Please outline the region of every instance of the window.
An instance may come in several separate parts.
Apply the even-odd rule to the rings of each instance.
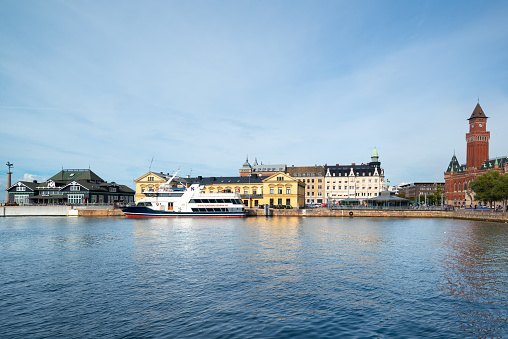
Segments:
[[[283,189],[284,188],[280,187],[278,189],[278,194],[283,194]]]
[[[279,198],[278,201],[278,205],[282,205],[282,198]]]
[[[248,195],[248,189],[244,189],[244,195]]]
[[[24,186],[18,186],[17,188],[16,186],[16,191],[20,192],[21,191],[26,191],[26,187]]]
[[[318,183],[321,183],[322,181],[322,179],[318,179]]]
[[[99,195],[99,203],[104,203],[104,196],[103,195]]]
[[[148,181],[154,181],[154,177],[148,177]]]
[[[318,189],[322,189],[322,185],[318,185]]]
[[[214,193],[214,191],[215,190],[211,189],[210,188],[209,193]]]
[[[274,194],[274,188],[272,187],[270,187],[270,194]]]
[[[70,191],[78,191],[80,190],[80,186],[76,185],[72,185],[71,187],[70,185]]]
[[[84,194],[70,194],[68,195],[67,196],[67,202],[71,204],[82,204],[84,199]]]
[[[291,189],[292,188],[288,187],[286,189],[286,194],[291,194]]]
[[[277,177],[277,181],[284,181],[284,177]]]
[[[286,205],[289,205],[287,206],[291,205],[290,200],[291,199],[286,199]]]
[[[314,183],[314,179],[313,178],[311,182]]]
[[[109,192],[117,192],[117,188],[115,187],[110,187],[109,190]]]
[[[257,194],[257,189],[254,188],[252,191],[252,194],[255,195]]]

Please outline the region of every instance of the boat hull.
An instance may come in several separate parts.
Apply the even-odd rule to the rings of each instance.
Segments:
[[[125,207],[121,209],[127,218],[145,218],[149,217],[162,218],[225,218],[242,218],[247,216],[247,212],[181,212],[161,211],[153,210],[149,208],[143,207]]]

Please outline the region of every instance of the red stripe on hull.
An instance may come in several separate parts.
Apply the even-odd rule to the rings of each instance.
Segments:
[[[218,216],[206,215],[208,216],[190,215],[186,216],[186,215],[165,216],[161,215],[162,216],[152,215],[126,215],[126,218],[244,218],[247,216]]]

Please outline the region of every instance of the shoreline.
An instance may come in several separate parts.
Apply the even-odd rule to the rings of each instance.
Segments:
[[[267,216],[264,209],[257,209],[247,208],[248,213],[248,217],[335,217],[349,218],[351,217],[386,218],[442,218],[472,220],[485,221],[508,222],[508,212],[495,212],[475,210],[452,210],[448,211],[438,210],[395,210],[386,209],[381,210],[371,209],[329,209],[325,208],[311,209],[290,209],[286,210],[272,209],[268,210]],[[121,210],[107,207],[95,208],[91,206],[2,206],[0,209],[0,217],[46,216],[93,217],[126,217]]]

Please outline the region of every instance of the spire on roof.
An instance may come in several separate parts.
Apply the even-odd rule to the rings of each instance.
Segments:
[[[468,120],[474,119],[477,118],[488,118],[483,111],[479,103],[480,102],[478,102],[473,112]]]

